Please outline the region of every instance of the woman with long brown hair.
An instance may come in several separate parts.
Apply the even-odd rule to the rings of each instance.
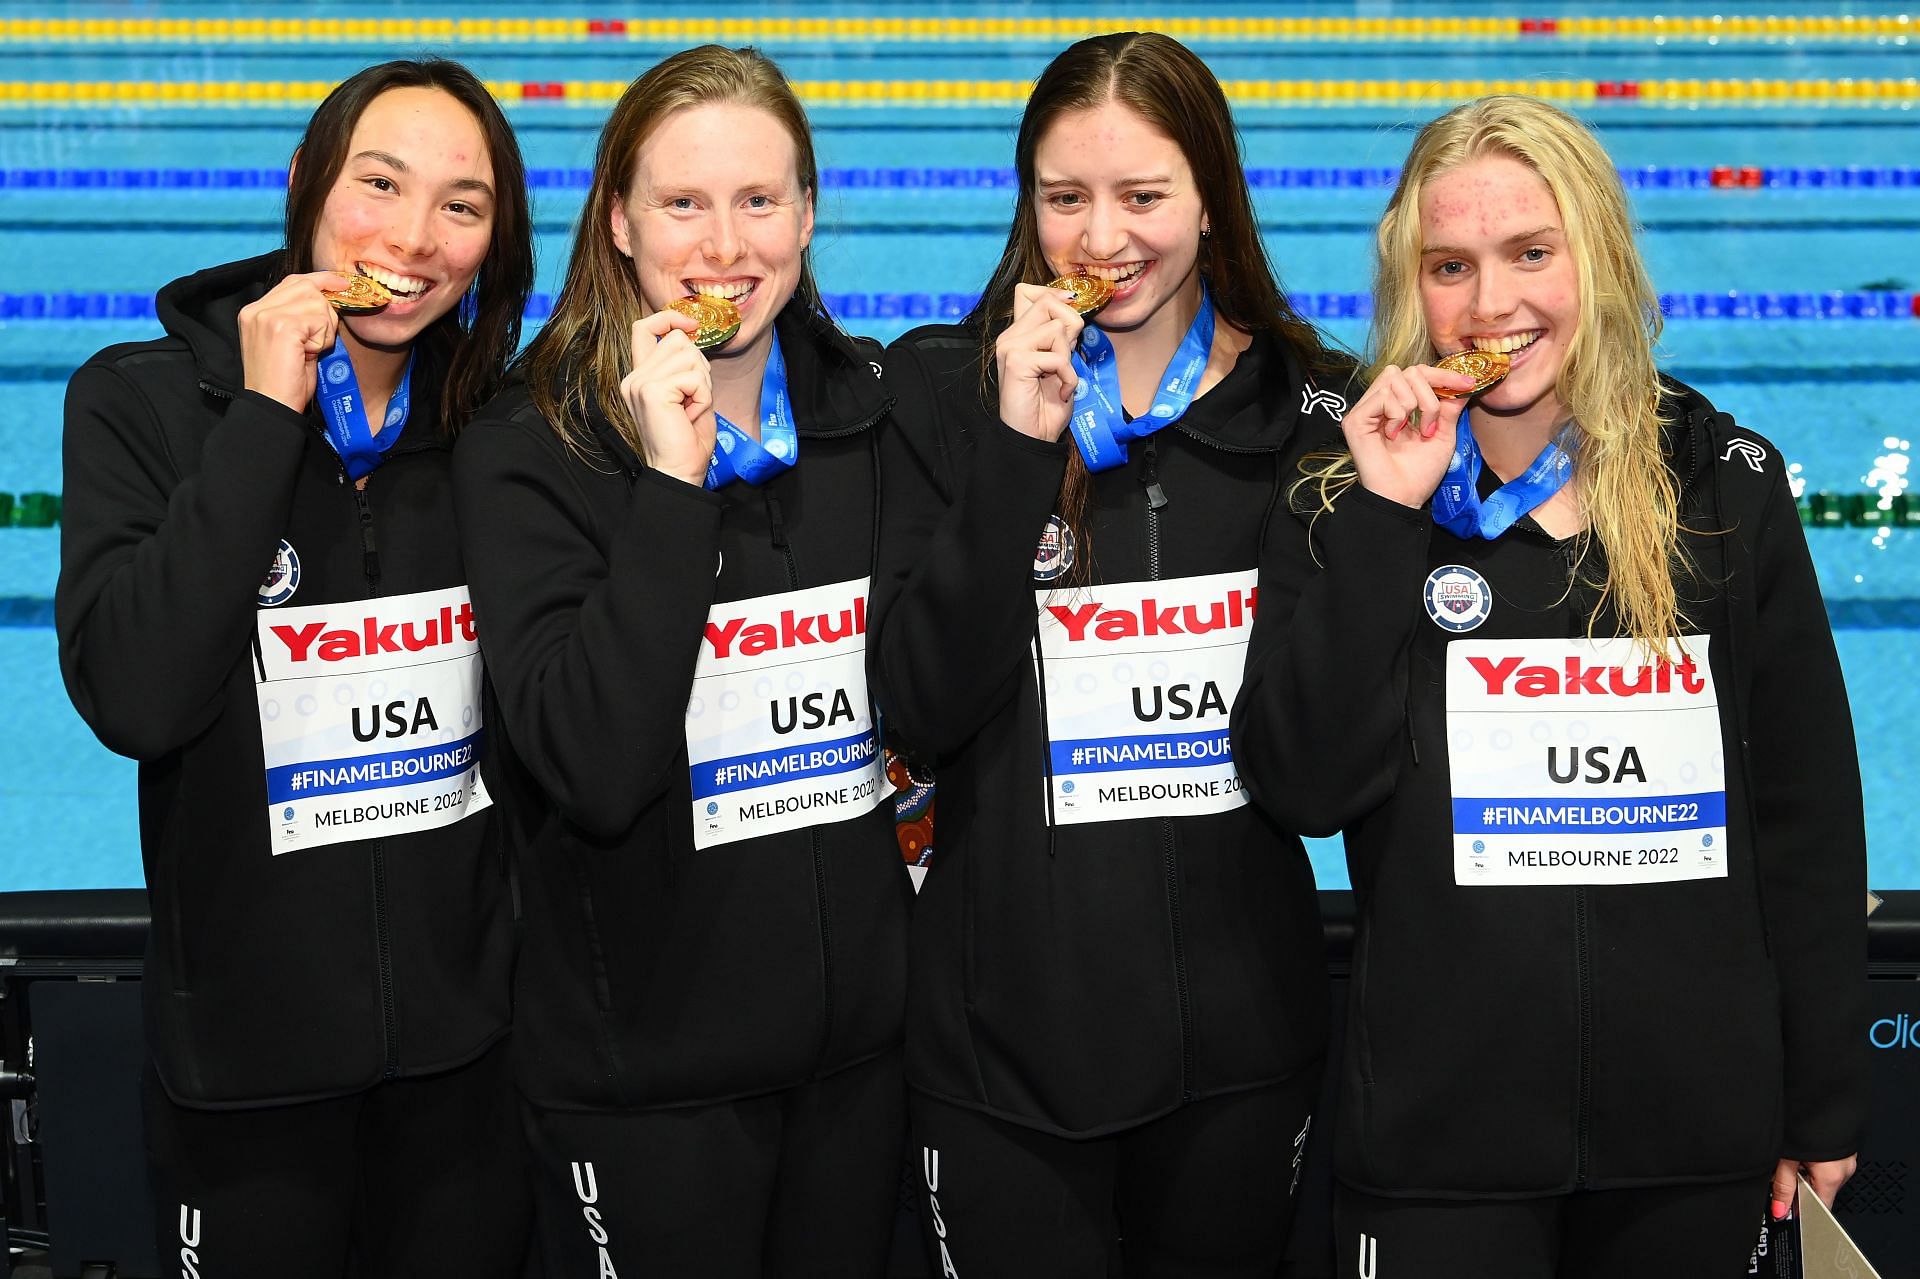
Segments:
[[[1499,95],[1464,104],[1420,130],[1378,232],[1374,381],[1343,420],[1345,449],[1307,461],[1290,519],[1277,519],[1262,562],[1260,611],[1233,738],[1257,801],[1307,834],[1344,830],[1359,914],[1336,1143],[1336,1222],[1341,1274],[1541,1278],[1630,1274],[1731,1275],[1748,1256],[1770,1192],[1780,1217],[1801,1174],[1828,1203],[1852,1170],[1864,1115],[1864,848],[1859,779],[1845,691],[1785,469],[1775,447],[1655,367],[1659,314],[1615,167],[1591,131],[1561,110],[1531,98]]]
[[[500,715],[495,744],[524,771],[507,805],[519,819],[526,947],[517,973],[518,1071],[533,1148],[541,1240],[555,1274],[881,1276],[897,1199],[905,1117],[900,1060],[905,924],[912,888],[897,851],[863,661],[889,400],[873,366],[879,346],[848,339],[822,310],[808,259],[818,178],[805,112],[775,65],[755,51],[706,46],[669,57],[629,85],[604,128],[568,274],[552,319],[518,363],[518,378],[467,432],[455,462],[460,521]]]
[[[76,707],[108,747],[140,760],[140,825],[153,925],[142,987],[152,1060],[145,1107],[161,1250],[170,1272],[223,1276],[464,1275],[517,1275],[529,1211],[505,1046],[513,923],[497,813],[490,810],[482,670],[453,522],[452,439],[500,382],[532,281],[530,223],[520,155],[511,129],[485,86],[456,62],[389,61],[349,77],[315,110],[291,165],[282,249],[174,281],[157,298],[166,338],[103,350],[72,378],[67,405],[65,513],[57,610],[63,670]]]
[[[924,475],[926,497],[890,506],[876,618],[875,683],[889,735],[938,771],[941,850],[915,909],[907,1068],[934,1273],[1103,1277],[1116,1247],[1130,1276],[1271,1276],[1284,1242],[1324,1046],[1326,989],[1312,874],[1302,845],[1247,804],[1225,737],[1256,602],[1254,579],[1262,531],[1309,427],[1335,423],[1349,371],[1285,303],[1259,239],[1228,105],[1208,67],[1175,40],[1127,32],[1079,42],[1055,58],[1034,87],[1015,144],[1019,191],[1005,254],[967,323],[910,332],[888,352],[903,458],[889,476]],[[1074,308],[1105,300],[1090,320]]]

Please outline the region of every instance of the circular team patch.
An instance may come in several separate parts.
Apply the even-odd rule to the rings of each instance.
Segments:
[[[275,607],[284,603],[293,596],[299,585],[301,574],[300,558],[287,540],[281,539],[271,566],[258,590],[258,602],[261,607]]]
[[[1484,578],[1472,569],[1458,565],[1446,565],[1434,570],[1425,581],[1424,600],[1429,617],[1443,629],[1457,633],[1469,632],[1481,625],[1489,615],[1492,601],[1491,590]]]
[[[1037,581],[1052,581],[1073,567],[1075,556],[1075,545],[1073,532],[1059,515],[1051,515],[1043,529],[1035,551],[1033,577]]]

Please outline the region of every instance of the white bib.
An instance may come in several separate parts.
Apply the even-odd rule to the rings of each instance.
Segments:
[[[1453,640],[1446,649],[1446,706],[1452,788],[1455,882],[1460,885],[1642,884],[1726,876],[1726,802],[1723,745],[1706,635],[1673,641],[1681,655],[1676,663],[1652,662],[1629,640]]]
[[[866,813],[889,795],[870,706],[864,664],[868,578],[713,606],[705,628],[686,714],[695,848],[702,849],[768,834],[854,818]]]
[[[1246,646],[1254,619],[1257,573],[1249,570],[1162,581],[1123,583],[1036,593],[1039,610],[1038,642],[1049,740],[1051,821],[1062,824],[1225,812],[1248,802],[1230,755],[1229,714],[1243,678]]]
[[[491,804],[476,764],[482,736],[482,662],[466,586],[381,599],[262,611],[256,622],[256,690],[263,747],[273,853],[436,828],[483,810]]]

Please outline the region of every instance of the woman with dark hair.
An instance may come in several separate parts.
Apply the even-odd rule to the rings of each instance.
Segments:
[[[1865,1118],[1865,847],[1854,737],[1829,626],[1779,450],[1656,367],[1660,317],[1616,166],[1584,123],[1538,99],[1502,94],[1462,104],[1416,136],[1378,232],[1373,382],[1344,417],[1344,446],[1305,460],[1290,513],[1276,517],[1261,571],[1262,609],[1234,722],[1234,746],[1259,801],[1295,830],[1343,833],[1359,911],[1335,1150],[1338,1274],[1527,1278],[1742,1274],[1771,1190],[1773,1216],[1784,1216],[1801,1175],[1828,1204],[1851,1173]]]
[[[518,364],[518,378],[475,421],[456,454],[456,493],[488,662],[502,707],[496,742],[524,769],[511,800],[521,830],[526,952],[517,971],[517,1070],[533,1149],[541,1242],[556,1274],[880,1277],[899,1189],[905,1113],[899,1063],[909,879],[898,854],[862,661],[890,402],[876,373],[877,344],[847,339],[823,312],[808,260],[818,176],[805,112],[775,65],[755,51],[706,46],[672,56],[632,82],[604,127],[568,273],[552,318]]]
[[[967,323],[910,332],[887,356],[903,448],[889,483],[922,474],[927,497],[890,503],[881,546],[889,572],[876,592],[873,677],[890,738],[935,766],[940,783],[940,852],[915,909],[907,1037],[912,1113],[935,1273],[1102,1277],[1117,1246],[1129,1276],[1271,1276],[1282,1251],[1323,1050],[1327,998],[1312,873],[1301,843],[1248,806],[1226,744],[1228,711],[1239,685],[1261,535],[1305,434],[1336,422],[1349,369],[1285,303],[1258,236],[1228,105],[1208,67],[1174,40],[1127,32],[1083,41],[1056,57],[1034,86],[1015,144],[1019,191],[1006,252]],[[1111,295],[1090,322],[1069,302]],[[1072,276],[1071,294],[1045,285]]]
[[[174,281],[157,298],[167,338],[107,348],[75,373],[66,403],[63,561],[56,605],[62,667],[75,706],[107,747],[140,760],[141,837],[153,920],[142,988],[152,1055],[146,1114],[162,1257],[201,1277],[372,1274],[516,1275],[524,1241],[526,1188],[505,1061],[512,917],[500,832],[477,761],[484,760],[483,675],[452,518],[451,439],[503,376],[532,277],[523,164],[512,131],[484,86],[458,63],[393,61],[353,75],[317,108],[291,165],[283,249]]]

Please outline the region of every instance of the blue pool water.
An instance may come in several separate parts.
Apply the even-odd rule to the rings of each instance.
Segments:
[[[0,107],[0,170],[49,172],[70,189],[0,183],[6,294],[147,292],[198,267],[259,252],[277,242],[279,191],[268,188],[79,186],[64,174],[201,168],[216,173],[285,168],[306,107]],[[1670,323],[1663,346],[1669,367],[1776,442],[1810,490],[1897,492],[1907,483],[1920,387],[1920,317],[1895,320],[1682,319]],[[821,164],[837,176],[820,195],[816,269],[830,295],[971,294],[999,255],[1012,193],[994,186],[876,186],[888,171],[1005,168],[1017,113],[1008,107],[823,108],[813,111]],[[44,605],[55,585],[57,530],[0,529],[0,669],[14,720],[0,742],[0,889],[138,884],[132,765],[102,752],[70,710],[60,685]],[[1655,286],[1674,293],[1920,291],[1920,184],[1809,189],[1636,189]],[[1913,47],[1881,41],[1637,39],[1464,40],[1248,39],[1194,40],[1223,80],[1560,78],[1572,80],[1902,78],[1916,73]],[[1920,888],[1914,728],[1920,709],[1920,530],[1810,529],[1851,690],[1866,781],[1874,885]],[[1920,103],[1671,107],[1598,102],[1586,109],[1622,168],[1878,166],[1920,163]],[[421,52],[421,46],[316,40],[210,43],[80,36],[0,41],[0,81],[331,81],[382,57]],[[151,320],[0,319],[0,492],[60,491],[59,427],[65,376],[97,347],[157,333]],[[1369,235],[1386,193],[1380,187],[1262,187],[1256,200],[1270,250],[1290,291],[1358,294],[1367,288]],[[1015,80],[1033,77],[1062,42],[1035,38],[769,42],[795,80]],[[1241,108],[1247,165],[1274,170],[1398,166],[1415,126],[1439,106]],[[669,50],[665,45],[532,39],[435,46],[499,81],[627,80]],[[7,5],[0,22],[27,16],[162,17],[630,16],[612,5],[149,5]],[[524,104],[509,109],[532,168],[585,168],[606,107]],[[562,182],[536,191],[540,289],[557,288],[582,190]],[[1289,4],[1307,16],[1568,16],[1554,5]],[[932,17],[1092,15],[1084,5],[950,5],[914,10]],[[1264,16],[1257,5],[1133,4],[1134,19]],[[876,15],[876,6],[732,7],[731,15]],[[1580,5],[1585,18],[1704,12],[1694,5]],[[1315,846],[1323,886],[1346,885],[1336,840]],[[897,316],[848,322],[885,339],[917,321]],[[1328,320],[1328,331],[1353,346],[1364,339],[1359,321]],[[1849,14],[1893,13],[1891,6],[1847,5]]]

